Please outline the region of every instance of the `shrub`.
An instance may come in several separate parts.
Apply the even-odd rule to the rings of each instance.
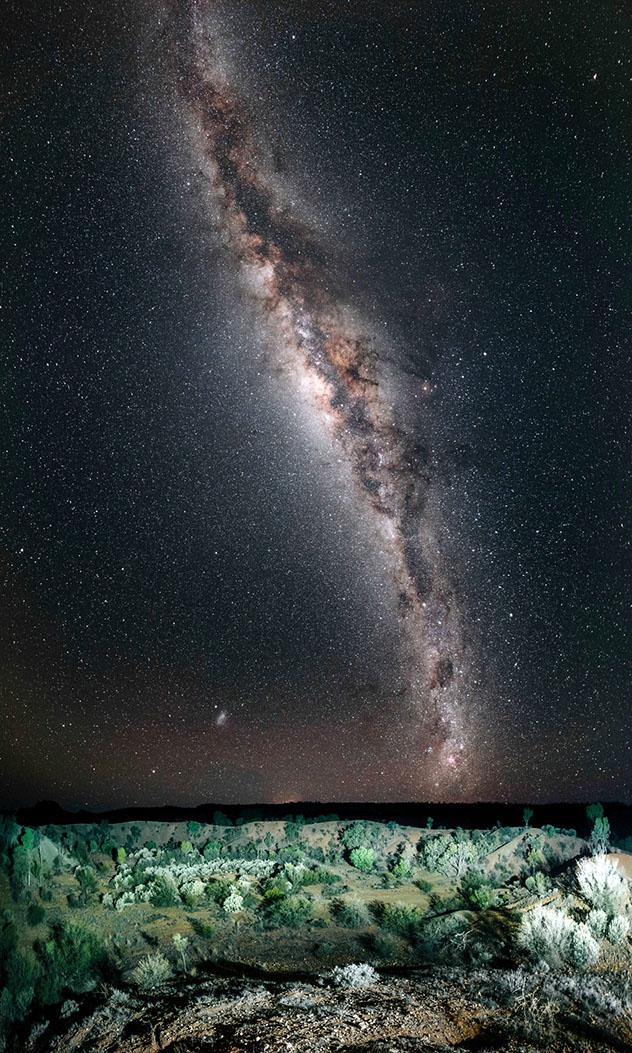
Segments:
[[[222,905],[224,912],[228,914],[234,914],[238,913],[243,909],[244,903],[244,898],[240,893],[236,886],[232,885],[230,889],[229,893]]]
[[[14,1020],[22,1020],[27,1013],[34,998],[40,974],[37,964],[32,957],[28,957],[15,950],[11,950],[1,963],[2,997],[0,1004],[0,1025],[3,1017],[5,1023],[9,1023]]]
[[[370,920],[368,912],[364,906],[358,901],[338,899],[332,903],[332,913],[336,922],[344,927],[353,928],[360,928],[365,927],[369,924]]]
[[[284,927],[298,929],[313,919],[313,907],[309,900],[299,897],[290,896],[273,902],[267,911],[266,918],[267,924],[271,927]]]
[[[134,970],[131,977],[134,984],[142,991],[150,991],[159,987],[172,977],[172,968],[167,958],[162,953],[155,953],[141,958]]]
[[[174,881],[163,874],[159,874],[152,880],[151,891],[149,897],[149,902],[156,907],[168,907],[177,905],[180,901]]]
[[[614,944],[621,944],[625,942],[630,932],[630,922],[628,918],[622,915],[618,915],[612,918],[608,926],[607,935],[608,940]]]
[[[387,903],[380,906],[376,912],[381,927],[387,931],[408,938],[412,938],[416,936],[424,919],[424,912],[418,908],[399,903],[393,904]]]
[[[388,932],[380,932],[372,935],[370,941],[371,946],[379,956],[387,959],[391,959],[397,956],[399,949],[399,945],[395,936]]]
[[[586,923],[592,934],[598,939],[604,938],[608,924],[608,916],[605,911],[598,909],[592,909],[589,913],[586,919]]]
[[[375,969],[367,963],[351,964],[341,967],[337,967],[332,970],[332,979],[336,986],[348,988],[359,988],[373,986],[379,982],[379,977]]]
[[[26,913],[27,921],[30,926],[37,926],[43,922],[46,916],[46,911],[40,904],[31,904],[28,908]]]
[[[484,882],[476,888],[469,890],[467,898],[467,904],[474,909],[483,911],[491,909],[498,905],[498,894],[496,889],[489,883]]]
[[[576,870],[576,880],[582,897],[594,908],[605,911],[611,917],[624,912],[629,899],[629,892],[626,880],[619,870],[617,861],[602,853],[591,858],[583,858],[578,862]]]
[[[468,906],[476,910],[487,910],[497,905],[498,896],[494,887],[479,874],[473,873],[465,878],[461,883],[458,890]]]
[[[374,869],[375,863],[375,851],[369,847],[358,847],[351,850],[350,855],[350,861],[353,866],[362,872],[369,873]]]
[[[517,938],[519,946],[523,948],[532,959],[545,963],[553,969],[559,969],[569,966],[580,969],[593,965],[599,957],[599,945],[586,925],[576,922],[562,911],[544,907],[537,907],[523,916]]]
[[[306,870],[301,876],[299,883],[304,886],[310,886],[322,884],[328,886],[340,883],[340,877],[331,871],[320,867]],[[294,884],[298,884],[295,880]]]
[[[46,1005],[58,1001],[64,988],[77,992],[83,992],[91,989],[104,975],[108,962],[106,950],[96,932],[74,923],[54,927],[52,938],[43,945],[40,955],[44,969],[40,985],[40,998]]]
[[[352,823],[342,832],[341,839],[343,844],[349,851],[369,845],[371,840],[370,835],[370,829],[366,821],[359,820]]]
[[[219,859],[223,852],[224,847],[222,841],[210,839],[206,844],[203,851],[204,859],[208,861]]]
[[[214,937],[217,928],[211,923],[196,917],[190,919],[193,930],[199,936],[208,939],[210,939]]]
[[[529,892],[540,897],[545,896],[552,888],[552,883],[546,874],[538,870],[526,878],[525,882],[525,886]]]

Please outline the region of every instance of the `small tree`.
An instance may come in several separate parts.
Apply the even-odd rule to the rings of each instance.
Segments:
[[[609,820],[604,816],[596,816],[593,827],[589,840],[590,850],[594,856],[600,855],[608,851],[610,844],[610,827]]]
[[[532,819],[534,814],[534,810],[530,807],[525,807],[522,814],[523,820],[523,824],[525,829],[529,827],[531,819]]]
[[[344,829],[341,838],[343,845],[350,851],[354,849],[366,846],[370,843],[369,827],[366,821],[360,820],[356,820]]]
[[[187,937],[177,931],[173,936],[173,943],[176,950],[181,956],[184,973],[187,971],[186,950],[189,942]]]
[[[586,814],[589,821],[593,822],[599,818],[603,818],[604,814],[604,809],[602,804],[597,802],[586,806]]]

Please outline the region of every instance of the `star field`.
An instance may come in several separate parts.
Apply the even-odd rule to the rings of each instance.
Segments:
[[[32,3],[16,10],[5,110],[3,443],[5,492],[0,519],[3,744],[0,748],[0,793],[8,805],[50,797],[72,805],[312,799],[567,799],[630,797],[630,173],[632,68],[629,21],[620,5],[544,4],[210,2],[84,5],[79,16]]]

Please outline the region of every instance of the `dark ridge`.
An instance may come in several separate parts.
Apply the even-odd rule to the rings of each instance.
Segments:
[[[424,827],[430,817],[433,821],[433,829],[462,827],[472,829],[522,825],[525,803],[505,803],[483,802],[450,804],[426,802],[365,803],[361,802],[287,802],[280,804],[263,803],[244,806],[236,804],[209,803],[191,807],[164,806],[156,807],[129,807],[102,811],[82,809],[76,810],[66,809],[56,802],[44,801],[17,810],[16,819],[24,825],[37,826],[56,824],[62,825],[99,822],[105,820],[114,823],[137,821],[183,822],[192,819],[211,824],[214,812],[221,811],[231,821],[277,820],[299,815],[309,820],[334,816],[343,821],[362,819]],[[562,803],[532,804],[534,814],[530,824],[536,827],[548,824],[558,827],[575,829],[580,836],[588,835],[591,825],[586,816],[586,803]],[[632,805],[619,802],[609,802],[604,805],[615,836],[625,836],[632,832]]]

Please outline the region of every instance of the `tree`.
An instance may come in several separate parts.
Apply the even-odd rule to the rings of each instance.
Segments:
[[[173,943],[176,950],[181,956],[184,973],[187,971],[186,950],[189,942],[187,937],[177,931],[173,936]]]
[[[533,809],[529,807],[525,807],[522,814],[523,816],[523,824],[526,829],[529,826],[530,822],[533,817],[534,813]]]
[[[593,827],[589,840],[590,850],[594,856],[601,855],[608,851],[610,843],[610,827],[609,820],[604,816],[596,816]]]
[[[80,887],[79,901],[82,905],[86,905],[89,901],[91,894],[96,890],[97,884],[97,880],[96,873],[92,867],[86,865],[77,867],[75,871],[75,875]]]
[[[586,806],[586,814],[589,821],[594,822],[595,820],[604,816],[604,809],[602,804],[597,802]]]
[[[24,844],[16,844],[13,850],[11,877],[11,884],[13,893],[16,899],[21,899],[26,897],[28,889],[30,888],[31,882],[32,861],[30,852]]]

